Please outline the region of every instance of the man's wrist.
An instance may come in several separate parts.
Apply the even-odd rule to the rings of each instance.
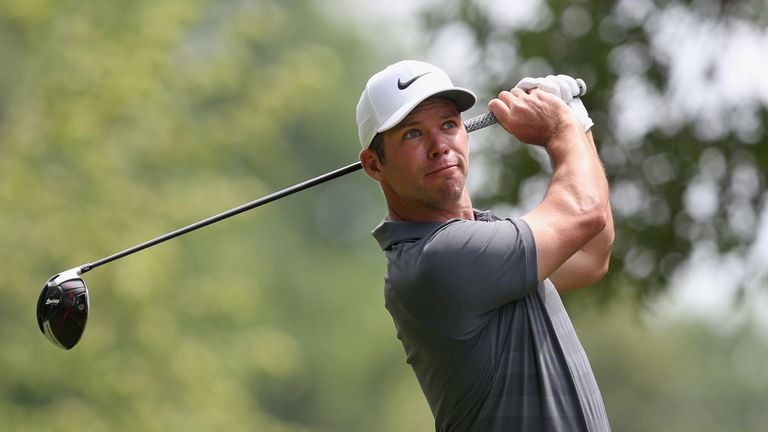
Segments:
[[[543,145],[548,154],[552,157],[556,156],[565,151],[573,150],[574,145],[578,145],[581,143],[587,143],[586,136],[581,125],[574,118],[571,118],[561,123],[559,127],[552,133]]]

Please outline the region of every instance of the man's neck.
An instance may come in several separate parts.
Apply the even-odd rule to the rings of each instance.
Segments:
[[[409,206],[393,205],[394,203],[388,202],[389,220],[394,221],[433,222],[442,222],[454,219],[460,219],[475,220],[474,211],[468,194],[464,194],[461,200],[454,205],[443,208],[438,208],[419,206]]]

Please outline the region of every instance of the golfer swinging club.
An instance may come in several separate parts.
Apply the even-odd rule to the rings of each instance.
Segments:
[[[407,60],[392,65],[370,77],[357,106],[357,122],[362,148],[359,158],[367,174],[379,183],[388,206],[388,215],[372,233],[388,258],[384,297],[403,347],[433,413],[436,431],[610,431],[602,399],[587,358],[557,292],[580,288],[600,280],[606,272],[614,235],[606,177],[589,130],[593,124],[579,98],[576,80],[564,75],[525,79],[487,104],[499,123],[520,141],[545,148],[554,169],[544,200],[525,216],[502,219],[490,212],[475,210],[465,185],[469,163],[468,137],[460,115],[477,101],[473,92],[455,86],[445,72],[429,63]]]

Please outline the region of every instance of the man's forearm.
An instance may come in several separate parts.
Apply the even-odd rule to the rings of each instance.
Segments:
[[[614,237],[614,227],[610,202],[608,199],[609,193],[608,188],[608,184],[602,164],[599,158],[592,134],[591,132],[587,132],[586,136],[595,151],[596,163],[600,165],[600,173],[603,180],[601,183],[606,187],[604,193],[606,197],[604,212],[606,221],[605,228],[586,244],[581,250],[582,251],[591,255],[598,259],[603,259],[607,262],[612,248]]]
[[[607,260],[611,252],[614,239],[614,227],[611,208],[610,209],[610,202],[606,207],[606,225],[604,229],[584,246],[581,250],[597,257],[603,257]]]
[[[607,222],[608,189],[603,169],[593,145],[577,124],[572,123],[560,137],[550,143],[547,148],[553,165],[553,173],[548,190],[541,204],[522,217],[533,229],[536,240],[538,259],[539,280],[550,278],[570,260],[574,261],[573,256],[591,258],[581,251],[588,243],[606,229]],[[583,266],[568,265],[566,273],[570,273]],[[578,282],[582,279],[579,275]]]
[[[578,139],[568,138],[555,140],[546,147],[553,165],[553,173],[545,200],[549,199],[562,205],[561,210],[578,217],[586,213],[597,213],[601,219],[607,218],[606,208],[608,204],[608,186],[603,167],[598,155],[591,133],[579,133]],[[605,221],[596,232],[585,241],[590,239],[604,228]]]
[[[614,238],[614,226],[610,202],[606,199],[604,210],[605,214],[605,227],[551,275],[551,279],[559,291],[566,291],[580,288],[594,283],[600,280],[607,272]],[[594,147],[594,143],[591,133],[587,133],[588,140]],[[606,189],[604,193],[608,194],[606,179],[605,183]],[[604,178],[604,172],[601,165],[600,170]]]

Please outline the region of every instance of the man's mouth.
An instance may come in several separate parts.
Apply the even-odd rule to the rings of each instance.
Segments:
[[[459,166],[455,164],[450,164],[452,165],[446,165],[434,170],[427,173],[426,175],[429,176],[436,174],[442,173],[448,170],[450,170]]]

